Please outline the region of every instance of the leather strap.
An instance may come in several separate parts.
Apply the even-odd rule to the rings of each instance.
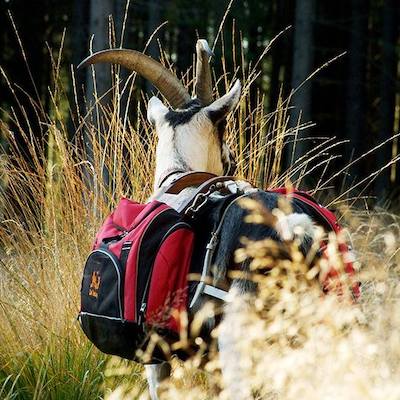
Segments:
[[[161,177],[157,186],[158,189],[161,188],[166,181],[167,179],[176,174],[186,174],[187,172],[187,171],[175,169],[168,169],[165,174],[161,176]]]
[[[194,186],[198,186],[210,179],[216,177],[216,175],[211,173],[205,172],[192,171],[180,175],[179,177],[172,181],[170,185],[160,187],[152,198],[156,200],[163,196],[165,194],[178,194],[184,189],[188,187]]]
[[[214,174],[206,172],[199,172],[193,171],[195,172],[189,172],[183,175],[182,175],[172,182],[165,192],[165,193],[170,194],[178,194],[185,188],[194,186],[198,186],[214,178],[219,178]]]

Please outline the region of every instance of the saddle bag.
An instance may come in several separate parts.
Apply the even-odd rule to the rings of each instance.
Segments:
[[[107,218],[97,234],[92,251],[88,257],[84,269],[81,290],[81,309],[78,318],[85,334],[98,349],[105,353],[119,356],[128,359],[135,359],[137,350],[145,345],[151,330],[158,330],[168,334],[177,336],[180,328],[179,316],[182,311],[186,310],[188,285],[187,280],[193,248],[194,236],[190,225],[184,221],[182,215],[164,203],[153,201],[147,204],[139,204],[124,198]]]
[[[198,211],[208,203],[210,192],[224,190],[219,182],[231,182],[232,177],[211,177],[206,173],[194,173],[200,184],[196,195],[185,204],[175,209],[155,199],[147,204],[140,204],[123,198],[114,211],[107,218],[98,232],[92,250],[85,264],[81,290],[81,309],[78,318],[87,337],[102,352],[138,361],[137,351],[146,347],[151,332],[156,331],[169,341],[178,339],[181,326],[180,319],[182,313],[194,306],[201,295],[205,294],[224,301],[227,292],[209,284],[210,267],[227,210],[240,198],[246,194],[225,194],[221,201],[220,219],[212,232],[208,233],[203,255],[195,254],[195,259],[201,259],[202,268],[195,286],[188,280],[195,243],[194,230],[199,216]],[[299,191],[287,191],[285,187],[271,190],[289,198],[317,223],[330,232],[340,233],[341,229],[334,214],[316,202],[309,194]],[[330,291],[330,281],[337,281],[340,271],[332,265],[330,271],[323,283],[323,290]],[[179,179],[162,193],[175,194],[184,187],[186,174],[183,179]],[[348,258],[344,263],[345,273],[351,276],[355,273],[352,262]],[[345,260],[350,251],[346,243],[339,243],[339,250]],[[360,294],[359,283],[352,285],[354,297],[358,298]],[[163,358],[163,353],[157,354],[157,347],[153,353],[153,359]],[[325,251],[325,243],[321,243],[321,254]],[[191,302],[189,306],[189,282]]]

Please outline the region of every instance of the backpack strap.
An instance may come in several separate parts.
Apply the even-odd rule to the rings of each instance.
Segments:
[[[238,200],[248,195],[248,193],[244,193],[234,198],[230,202],[225,208],[217,226],[213,231],[210,239],[206,246],[206,252],[202,270],[198,285],[188,308],[193,308],[196,304],[202,294],[204,293],[212,297],[225,301],[228,292],[208,283],[210,280],[210,269],[214,253],[218,245],[220,237],[220,233],[228,211]]]

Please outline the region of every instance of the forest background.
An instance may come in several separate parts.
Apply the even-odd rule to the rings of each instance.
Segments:
[[[228,4],[231,8],[224,23],[223,38],[226,43],[234,42],[240,51],[234,56],[231,46],[226,46],[223,53],[220,43],[214,49],[216,59],[224,57],[228,66],[232,66],[231,73],[238,62],[234,58],[240,56],[248,68],[255,63],[271,40],[281,31],[288,28],[273,45],[258,67],[262,72],[250,89],[250,100],[260,92],[264,95],[265,108],[269,113],[275,110],[280,92],[284,99],[320,67],[337,56],[341,56],[319,71],[291,97],[290,125],[298,124],[299,116],[303,122],[316,122],[301,134],[309,139],[300,142],[296,150],[299,156],[316,144],[314,137],[327,137],[345,141],[336,151],[339,157],[330,162],[330,167],[335,170],[387,139],[387,143],[354,164],[335,182],[336,192],[348,187],[389,163],[400,151],[397,139],[390,140],[399,129],[400,109],[399,76],[400,72],[400,57],[399,26],[400,8],[397,0],[347,0],[327,1],[303,0],[235,1],[231,2],[208,0],[138,0],[128,3],[124,0],[31,0],[0,0],[0,64],[10,80],[33,98],[38,97],[49,113],[51,101],[48,89],[53,78],[49,52],[58,52],[63,41],[63,62],[61,66],[61,75],[72,98],[73,92],[70,65],[74,70],[78,63],[88,55],[91,38],[93,51],[110,47],[110,42],[119,46],[126,7],[129,7],[122,47],[143,50],[149,37],[163,22],[169,21],[157,31],[146,50],[147,54],[158,59],[160,55],[159,42],[179,74],[184,72],[193,64],[194,46],[197,38],[207,38],[212,45]],[[388,167],[363,187],[363,194],[382,205],[399,197],[400,167],[398,163]],[[84,108],[84,98],[91,98],[90,86],[91,71],[83,68],[76,77],[80,107]],[[13,97],[3,76],[0,81],[0,105],[3,121],[13,104]],[[109,68],[96,67],[97,88],[100,94],[105,93],[111,86]],[[16,26],[29,64],[35,87],[25,65],[15,32]],[[135,91],[137,97],[144,88],[149,94],[152,88],[143,81],[138,79]],[[25,95],[26,113],[35,112],[28,104],[31,100]],[[220,63],[216,63],[215,77],[221,76]],[[108,35],[110,24],[116,33],[114,38]],[[75,110],[67,110],[65,120],[70,119]],[[314,183],[309,176],[304,184],[312,187]],[[31,126],[34,134],[40,135],[41,130]],[[290,158],[287,153],[282,162],[288,164]],[[71,126],[71,140],[75,133]],[[123,99],[122,104],[126,107],[128,102]],[[28,115],[26,120],[36,121]]]
[[[0,0],[0,399],[143,399],[146,385],[141,366],[101,354],[87,341],[76,318],[79,309],[82,269],[97,229],[122,195],[143,203],[152,191],[156,135],[146,119],[146,98],[155,90],[146,81],[109,65],[77,70],[77,65],[92,51],[121,46],[145,52],[173,69],[191,91],[194,87],[193,72],[195,40],[205,37],[214,49],[212,65],[215,95],[225,94],[233,80],[239,77],[244,88],[238,107],[227,119],[226,138],[238,161],[237,175],[263,188],[293,183],[310,190],[323,205],[334,207],[355,248],[357,277],[362,284],[362,296],[358,304],[338,302],[335,296],[321,296],[321,289],[307,260],[300,257],[295,243],[290,244],[293,264],[279,259],[273,269],[283,274],[264,274],[269,257],[256,258],[266,290],[261,290],[252,312],[232,312],[240,346],[247,386],[261,398],[298,399],[400,399],[400,289],[400,144],[398,140],[400,128],[400,6],[398,0],[78,0]],[[217,356],[211,359],[203,373],[198,370],[201,352],[185,363],[174,366],[174,377],[163,388],[165,399],[226,399],[229,387],[221,378]],[[333,237],[328,248],[335,249],[339,242]],[[337,262],[336,251],[332,251],[334,266]],[[239,295],[237,310],[243,306]]]

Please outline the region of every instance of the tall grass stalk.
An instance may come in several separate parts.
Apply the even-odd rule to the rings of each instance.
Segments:
[[[133,99],[134,74],[121,84],[117,69],[111,69],[114,84],[110,91],[112,102],[106,105],[98,97],[85,114],[71,113],[74,132],[67,131],[68,113],[78,107],[69,101],[62,73],[61,51],[56,59],[49,48],[54,82],[50,88],[51,110],[46,114],[38,96],[30,99],[30,115],[36,115],[36,121],[29,120],[21,98],[27,95],[7,79],[7,71],[0,70],[16,103],[0,124],[1,134],[7,144],[1,156],[0,240],[0,398],[20,399],[139,398],[144,386],[140,366],[104,356],[88,344],[77,323],[81,272],[97,227],[122,195],[143,202],[152,192],[156,138],[143,113],[141,102],[145,94]],[[244,335],[237,343],[246,360],[244,371],[249,391],[259,398],[328,398],[343,382],[342,399],[349,394],[377,399],[392,393],[398,397],[399,321],[395,310],[398,303],[397,272],[399,265],[399,219],[388,214],[366,213],[346,217],[359,255],[366,295],[358,308],[346,307],[331,299],[321,300],[312,280],[301,278],[297,290],[265,292],[260,298],[251,313],[236,313],[246,305],[246,299],[240,298],[231,308]],[[321,176],[317,191],[330,182],[325,176],[334,155],[330,152],[340,145],[330,138],[320,138],[320,143],[293,164],[289,170],[282,170],[283,151],[311,124],[300,122],[295,128],[289,127],[288,100],[280,98],[274,112],[266,113],[262,94],[251,103],[249,89],[260,72],[245,65],[241,46],[232,43],[236,60],[243,60],[240,67],[216,80],[215,94],[226,91],[239,74],[243,84],[242,99],[227,123],[227,140],[238,160],[237,174],[264,188],[283,185],[294,176],[310,174]],[[163,388],[165,398],[227,398],[226,383],[220,379],[218,358],[207,364],[205,373],[198,373],[196,359],[174,365],[174,376]],[[132,97],[131,107],[137,112],[134,120],[121,109],[122,96]],[[183,77],[190,90],[193,85],[193,67]],[[291,339],[303,331],[299,344],[294,347]],[[162,54],[163,63],[171,68],[168,55]],[[222,58],[222,70],[231,71]],[[72,74],[74,88],[80,85]],[[286,306],[289,310],[285,317],[281,312]],[[32,126],[39,126],[40,132],[34,132]],[[307,293],[305,299],[296,296]],[[265,304],[275,305],[270,310]]]

